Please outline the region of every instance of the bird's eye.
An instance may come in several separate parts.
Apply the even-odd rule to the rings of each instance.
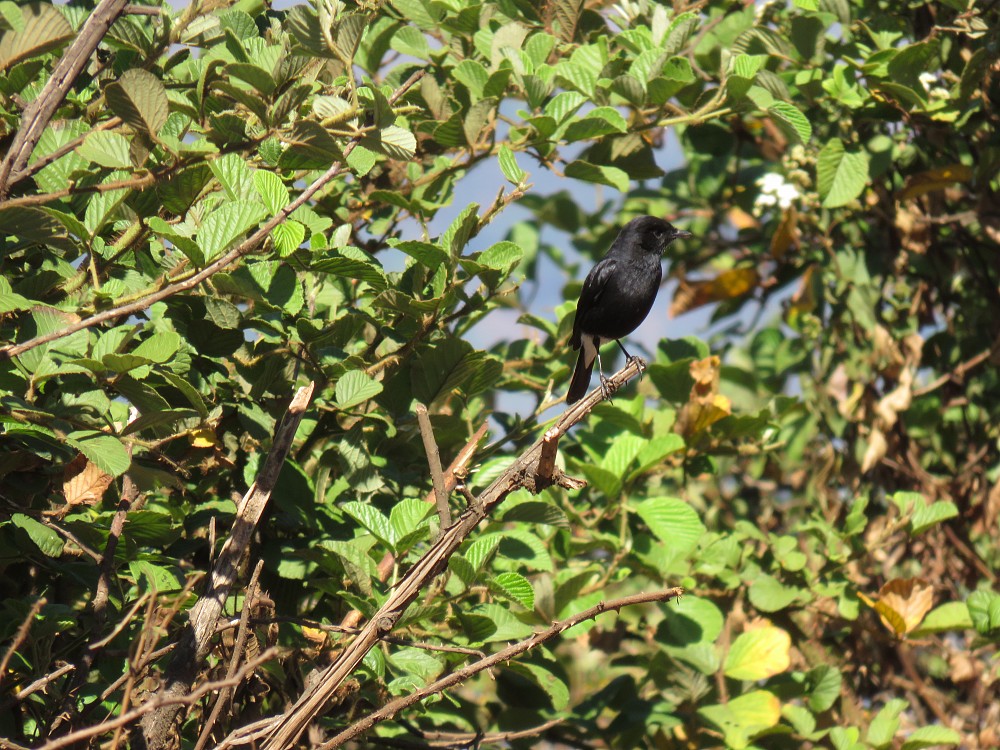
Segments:
[[[663,238],[665,233],[662,229],[656,229],[658,230],[654,230],[654,235],[658,240]]]

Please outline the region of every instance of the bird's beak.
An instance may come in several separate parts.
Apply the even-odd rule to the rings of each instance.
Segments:
[[[684,239],[689,238],[693,236],[691,232],[684,230],[675,230],[674,234],[672,239]]]

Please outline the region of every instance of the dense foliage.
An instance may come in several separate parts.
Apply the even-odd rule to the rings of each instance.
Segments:
[[[263,562],[248,645],[222,628],[198,685],[274,646],[213,717],[214,691],[184,704],[179,744],[218,743],[243,724],[280,713],[350,636],[330,627],[371,615],[437,535],[430,475],[414,409],[427,404],[444,465],[488,422],[466,481],[476,493],[540,435],[564,392],[574,358],[567,345],[580,278],[629,217],[666,216],[698,238],[670,248],[676,314],[711,304],[714,336],[660,341],[646,375],[597,408],[560,443],[560,464],[586,488],[515,492],[482,524],[328,706],[311,739],[333,735],[387,703],[600,601],[682,584],[689,592],[677,603],[623,607],[425,701],[370,731],[408,744],[498,742],[530,747],[544,737],[570,747],[994,747],[998,741],[1000,337],[1000,12],[980,0],[796,0],[788,2],[512,0],[317,1],[277,11],[259,2],[194,2],[188,7],[129,8],[102,38],[0,204],[0,341],[25,347],[0,349],[0,737],[37,746],[91,726],[94,745],[116,736],[110,721],[157,693],[169,646],[175,642],[294,389],[311,380],[318,386],[249,557]],[[8,145],[93,6],[0,3],[0,139]],[[507,179],[492,204],[468,204],[466,195],[486,173]],[[258,243],[251,236],[319,178],[321,186]],[[575,254],[541,240],[554,227],[573,239]],[[562,286],[561,304],[535,295],[541,280]],[[594,212],[578,197],[591,185],[607,186]],[[229,602],[238,620],[252,563]],[[680,169],[663,169],[670,148],[684,156]],[[498,216],[508,236],[484,242]]]

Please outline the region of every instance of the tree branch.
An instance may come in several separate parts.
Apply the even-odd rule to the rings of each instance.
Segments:
[[[432,479],[436,505],[440,524],[439,535],[444,533],[451,524],[451,515],[448,501],[449,497],[445,487],[445,482],[440,459],[440,455],[426,406],[418,402],[415,408],[420,432],[427,457]]]
[[[449,558],[476,527],[513,491],[523,488],[538,492],[563,478],[562,472],[556,471],[554,477],[538,477],[537,470],[544,438],[535,443],[479,496],[477,503],[467,508],[459,518],[407,572],[379,610],[361,629],[358,635],[323,672],[315,682],[277,722],[263,747],[267,750],[284,750],[292,745],[315,717],[319,715],[340,685],[357,667],[367,653],[383,636],[391,631],[400,617],[432,580],[445,569]],[[582,420],[603,397],[598,387],[565,412],[554,427],[562,432]],[[645,364],[637,358],[630,361],[606,382],[611,395],[643,370]]]
[[[188,625],[172,658],[161,687],[156,696],[161,698],[184,696],[190,692],[200,666],[207,654],[227,597],[236,579],[239,564],[248,549],[251,538],[269,499],[313,392],[311,382],[296,393],[276,431],[272,446],[256,481],[239,503],[233,527],[213,568],[206,591],[191,610]],[[182,704],[173,701],[162,703],[161,707],[143,718],[141,729],[133,738],[133,747],[155,750],[164,746],[170,740],[170,728]]]
[[[393,717],[400,711],[422,700],[463,682],[481,672],[513,659],[552,639],[574,626],[610,610],[619,611],[624,607],[654,602],[664,602],[680,597],[684,590],[678,587],[656,592],[637,594],[598,604],[536,633],[526,640],[513,645],[447,675],[426,686],[394,700],[349,727],[329,741],[320,746],[319,750],[332,750],[357,737],[372,728],[375,724]]]

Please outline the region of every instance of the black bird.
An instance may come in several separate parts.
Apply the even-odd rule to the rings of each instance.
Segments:
[[[651,216],[643,216],[632,220],[624,227],[605,256],[594,267],[587,276],[578,302],[571,341],[573,348],[581,350],[566,398],[568,404],[576,403],[587,392],[595,358],[598,363],[599,375],[603,389],[606,381],[601,368],[599,346],[614,339],[629,361],[633,359],[619,340],[635,330],[648,314],[656,297],[662,276],[661,257],[667,246],[675,239],[691,237],[691,232],[679,230],[663,219]]]

